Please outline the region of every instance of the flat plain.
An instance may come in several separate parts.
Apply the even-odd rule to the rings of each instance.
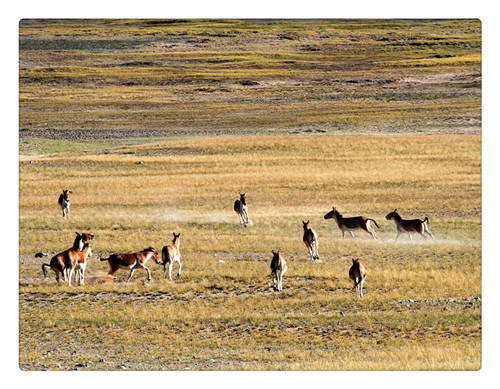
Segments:
[[[79,21],[23,20],[20,25],[19,293],[20,369],[28,370],[476,370],[481,368],[481,113],[480,22],[475,20],[445,21],[382,21],[86,20]],[[114,252],[134,252],[153,245],[158,250],[172,242],[172,232],[181,232],[182,276],[164,281],[162,267],[150,261],[152,280],[147,282],[145,270],[138,270],[130,283],[124,282],[129,273],[121,269],[114,279],[107,277],[107,263],[98,260]],[[71,246],[76,231],[96,234],[85,285],[57,284],[52,273],[44,279],[40,266],[51,258],[34,258],[35,252],[54,254]],[[361,231],[343,239],[334,221],[322,218],[334,205],[345,217],[363,215],[377,220],[377,242]],[[404,218],[427,218],[436,242],[403,236],[395,243],[396,229],[384,216],[397,208]],[[273,289],[270,274],[271,251],[280,249],[290,265],[280,293]],[[355,256],[368,268],[364,299],[356,299],[347,271]],[[302,240],[302,220],[309,220],[318,233],[320,261],[311,261]],[[231,207],[239,192],[247,192],[251,225],[243,228]],[[56,201],[63,188],[72,190],[71,220],[63,220]]]

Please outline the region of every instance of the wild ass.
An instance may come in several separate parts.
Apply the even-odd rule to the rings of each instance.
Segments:
[[[75,281],[81,286],[84,282],[84,276],[87,264],[88,257],[92,256],[92,247],[89,243],[85,243],[84,247],[82,251],[77,251],[73,249],[69,250],[67,256],[71,262],[68,263],[64,270],[69,284],[71,287],[71,281],[74,272],[76,274]]]
[[[151,281],[151,273],[149,269],[145,265],[148,260],[152,258],[158,264],[160,264],[160,257],[158,253],[154,248],[150,247],[139,252],[133,253],[112,254],[109,258],[100,258],[100,261],[108,261],[110,268],[108,275],[112,275],[120,269],[130,269],[130,274],[127,280],[128,283],[132,277],[135,270],[139,268],[143,268],[147,271],[148,275],[147,281]]]
[[[168,264],[169,278],[172,281],[172,277],[171,275],[174,261],[178,263],[178,278],[181,274],[181,269],[182,267],[180,259],[181,256],[180,251],[180,237],[181,233],[177,234],[174,231],[173,235],[174,237],[172,243],[174,244],[163,247],[162,252],[162,261],[164,269],[163,278],[166,279],[166,268]]]
[[[58,203],[62,210],[62,217],[65,218],[65,216],[68,220],[70,217],[70,205],[69,194],[72,193],[71,190],[63,190],[63,193],[59,196]]]
[[[348,231],[354,239],[358,239],[354,235],[352,231],[356,229],[361,229],[365,231],[371,235],[375,241],[378,239],[370,225],[371,220],[379,229],[379,227],[375,220],[362,216],[344,218],[336,209],[335,207],[332,207],[332,211],[331,211],[324,215],[324,219],[334,219],[342,233],[343,240],[345,236],[345,231]]]
[[[76,236],[72,247],[71,248],[57,254],[51,258],[50,264],[42,264],[42,270],[45,278],[46,276],[46,272],[45,267],[49,267],[55,272],[56,276],[56,280],[58,283],[61,277],[63,281],[67,281],[64,272],[66,265],[69,261],[68,254],[70,250],[82,251],[84,247],[84,244],[88,242],[94,238],[94,235],[89,233],[81,233],[75,232],[77,236]]]
[[[312,260],[319,260],[318,247],[318,236],[315,230],[309,227],[310,222],[309,220],[306,222],[302,221],[303,225],[304,232],[303,236],[303,240],[308,250]]]
[[[418,233],[427,240],[429,238],[423,233],[427,233],[434,241],[435,239],[429,230],[427,224],[429,220],[427,215],[424,220],[416,219],[402,219],[398,213],[396,208],[394,211],[386,215],[386,220],[394,220],[397,230],[396,242],[401,233],[407,233],[412,242],[412,233]]]
[[[349,270],[349,276],[354,282],[354,288],[356,292],[356,297],[363,297],[363,285],[366,278],[367,272],[365,266],[357,259],[352,259],[353,264]]]
[[[282,283],[283,277],[287,270],[287,263],[284,257],[280,252],[281,251],[275,252],[273,249],[272,252],[273,256],[270,267],[271,269],[271,274],[273,278],[273,287],[279,291],[283,290],[282,289]]]
[[[241,199],[237,199],[234,203],[234,211],[238,214],[240,222],[240,224],[246,227],[246,226],[249,222],[248,215],[248,208],[246,202],[246,192],[244,193],[239,193]]]

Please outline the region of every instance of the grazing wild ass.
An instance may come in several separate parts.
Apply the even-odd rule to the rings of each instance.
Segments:
[[[64,271],[66,275],[69,284],[71,287],[71,281],[74,272],[76,274],[75,281],[81,286],[84,282],[84,276],[88,258],[92,255],[92,247],[89,243],[85,243],[84,247],[82,251],[77,251],[73,249],[69,250],[67,256],[70,261],[66,266]]]
[[[72,247],[71,248],[57,254],[51,258],[50,264],[42,264],[42,270],[44,274],[44,277],[46,277],[46,272],[45,267],[50,267],[56,274],[56,281],[59,282],[61,276],[64,281],[67,281],[65,275],[64,271],[66,267],[66,264],[70,262],[68,255],[70,250],[78,251],[82,251],[85,244],[94,238],[94,235],[89,233],[81,233],[75,232],[77,236],[76,236]]]
[[[345,236],[345,231],[348,231],[355,240],[356,238],[351,230],[362,229],[368,233],[376,240],[378,239],[373,230],[370,226],[370,220],[379,228],[379,227],[375,220],[362,216],[344,218],[336,209],[334,206],[331,211],[324,215],[324,219],[334,219],[342,233],[343,240]]]
[[[309,220],[306,222],[302,221],[303,225],[304,232],[303,236],[303,240],[308,250],[312,260],[319,260],[318,247],[318,236],[315,230],[309,227],[310,222]]]
[[[366,278],[367,272],[365,266],[357,259],[352,259],[353,264],[349,270],[349,277],[354,281],[354,285],[353,289],[355,289],[357,297],[363,297],[363,285]]]
[[[234,210],[238,215],[240,220],[240,224],[246,227],[246,226],[249,222],[248,215],[248,208],[246,202],[246,192],[242,194],[240,193],[239,192],[240,198],[241,199],[237,199],[234,204]]]
[[[424,237],[427,241],[427,236],[423,233],[427,233],[435,241],[434,236],[430,232],[428,228],[427,223],[429,220],[427,215],[424,220],[416,219],[406,220],[401,218],[401,216],[397,212],[397,208],[394,211],[386,215],[386,220],[394,220],[397,230],[396,242],[401,233],[407,233],[411,242],[412,240],[411,233],[417,233]]]
[[[276,290],[281,291],[282,289],[282,283],[283,277],[287,270],[287,263],[284,257],[280,252],[281,251],[275,252],[273,249],[272,252],[273,256],[270,267],[271,269],[271,274],[273,278],[273,285]]]
[[[120,269],[130,269],[130,274],[127,280],[128,283],[132,277],[135,270],[139,268],[143,268],[147,271],[148,275],[148,281],[152,280],[151,279],[151,273],[149,269],[145,265],[148,260],[152,258],[158,264],[160,264],[160,257],[158,253],[154,248],[150,247],[139,252],[133,253],[112,254],[109,258],[100,258],[100,261],[108,261],[110,268],[108,275],[112,275]]]
[[[168,264],[169,278],[171,281],[172,279],[171,275],[174,261],[178,263],[178,278],[181,274],[181,267],[182,267],[180,259],[181,256],[180,251],[180,237],[181,233],[177,234],[174,232],[173,244],[163,247],[162,252],[162,261],[164,269],[163,278],[166,279],[166,267]]]
[[[70,205],[69,194],[72,193],[71,190],[63,190],[63,193],[59,196],[58,203],[62,210],[62,217],[65,218],[65,216],[68,220],[70,217]]]

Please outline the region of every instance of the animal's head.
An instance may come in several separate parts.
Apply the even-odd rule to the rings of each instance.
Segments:
[[[87,233],[83,233],[81,234],[77,232],[75,232],[77,236],[76,239],[82,239],[80,240],[84,243],[88,242],[94,238],[94,234]]]
[[[305,230],[309,229],[310,222],[309,220],[306,222],[302,221],[303,225],[303,227]]]
[[[335,207],[332,207],[332,211],[331,211],[324,215],[324,219],[329,219],[333,218],[337,215],[339,214]]]
[[[174,245],[179,238],[180,241],[180,237],[181,233],[177,234],[174,231],[173,236],[173,243]]]
[[[278,250],[277,252],[273,250],[272,249],[273,258],[272,260],[274,261],[279,259],[280,255],[280,251]]]
[[[88,257],[91,257],[92,255],[92,245],[89,243],[85,243],[82,251],[86,253]]]
[[[157,251],[157,250],[152,247],[150,247],[141,251],[144,253],[153,253],[153,255],[152,259],[158,264],[160,264],[161,260],[161,257]]]
[[[246,191],[245,193],[241,194],[243,193],[239,193],[240,197],[240,201],[245,205],[246,205]]]
[[[70,190],[63,190],[63,196],[65,200],[68,200],[69,198],[69,194],[73,192]]]
[[[359,258],[352,258],[353,266],[355,264],[359,264]]]
[[[394,219],[395,216],[398,216],[397,209],[393,210],[395,211],[389,213],[389,214],[386,215],[386,220],[390,220]]]

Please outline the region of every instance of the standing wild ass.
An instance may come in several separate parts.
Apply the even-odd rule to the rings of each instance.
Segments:
[[[240,198],[241,199],[237,199],[234,203],[234,210],[238,215],[240,220],[240,224],[246,227],[246,226],[249,222],[248,215],[248,208],[246,202],[246,192],[242,194],[240,193],[239,192]]]
[[[76,236],[72,247],[71,248],[57,254],[51,258],[50,264],[42,264],[42,270],[45,278],[46,276],[46,272],[45,267],[49,267],[55,272],[56,276],[56,281],[59,282],[60,278],[67,282],[64,271],[68,262],[69,264],[68,254],[70,250],[82,251],[84,247],[84,244],[88,242],[94,238],[94,235],[89,233],[81,233],[75,232],[77,236]]]
[[[63,190],[63,193],[59,196],[58,203],[62,210],[62,217],[65,218],[65,216],[68,220],[70,217],[70,205],[69,194],[72,193],[71,190]]]
[[[310,222],[309,220],[306,222],[302,221],[303,225],[304,232],[303,236],[303,240],[308,250],[312,260],[319,260],[318,247],[318,236],[315,230],[310,227]]]
[[[401,216],[397,212],[397,208],[394,211],[386,215],[386,220],[394,220],[397,230],[396,242],[401,233],[407,233],[411,242],[412,240],[411,233],[418,233],[427,240],[427,236],[423,233],[427,233],[433,240],[435,240],[433,236],[430,232],[428,228],[427,223],[429,220],[427,215],[424,220],[416,219],[406,220],[401,218]]]
[[[352,259],[353,264],[349,270],[349,276],[354,282],[354,288],[356,291],[356,297],[363,297],[363,290],[362,292],[364,282],[366,278],[367,272],[365,266],[357,259]]]
[[[112,275],[120,269],[130,269],[130,274],[127,280],[128,283],[132,277],[135,270],[139,268],[143,268],[147,271],[148,275],[147,281],[151,281],[151,273],[149,269],[145,265],[149,259],[153,258],[157,264],[160,264],[160,257],[158,253],[154,248],[150,247],[139,252],[133,253],[112,254],[109,258],[100,258],[100,261],[108,261],[110,268],[108,275]]]
[[[181,255],[180,252],[180,237],[181,233],[177,234],[174,231],[173,235],[174,237],[172,243],[174,244],[163,247],[162,252],[162,260],[164,271],[163,278],[166,279],[166,267],[168,264],[169,278],[171,281],[172,277],[171,275],[174,261],[178,263],[178,278],[181,274],[181,269],[182,267],[180,259]]]
[[[272,252],[273,256],[270,267],[271,269],[271,274],[273,278],[273,285],[278,291],[282,291],[282,283],[283,277],[287,270],[287,263],[284,257],[280,252],[281,251],[275,252],[273,249]]]
[[[324,215],[324,219],[334,219],[342,233],[343,240],[345,236],[345,231],[348,231],[355,240],[356,238],[351,230],[360,229],[365,231],[371,235],[376,241],[378,238],[375,234],[374,230],[370,226],[370,220],[379,228],[379,227],[375,220],[362,216],[344,218],[336,209],[334,206],[331,211]]]
[[[92,247],[89,243],[85,243],[84,247],[82,251],[77,251],[73,249],[69,250],[67,256],[69,259],[64,271],[66,275],[69,284],[71,287],[71,281],[74,272],[76,274],[75,281],[81,286],[84,282],[84,276],[87,264],[88,257],[92,255]]]

